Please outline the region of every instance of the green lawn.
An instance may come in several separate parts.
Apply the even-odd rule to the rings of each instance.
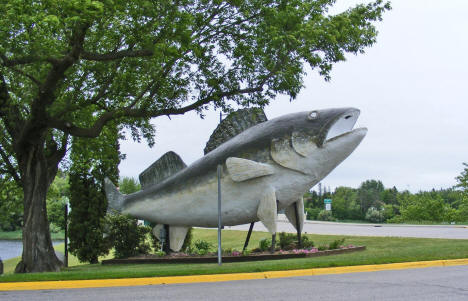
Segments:
[[[16,231],[4,232],[0,231],[0,240],[22,240],[22,230],[18,230]],[[51,233],[51,236],[52,240],[64,240],[64,232],[60,232],[56,233]]]
[[[79,264],[75,258],[70,257],[70,267],[56,273],[13,274],[14,265],[19,259],[12,259],[5,261],[5,268],[6,274],[0,277],[0,282],[8,281],[60,280],[83,279],[93,279],[164,276],[191,275],[223,273],[255,272],[268,271],[340,266],[402,262],[445,259],[468,258],[468,240],[373,237],[314,235],[308,234],[309,239],[314,241],[316,245],[326,244],[334,240],[344,237],[346,238],[345,244],[365,245],[367,250],[360,252],[322,257],[234,263],[226,263],[221,266],[214,264],[153,264],[131,265],[99,265]],[[223,230],[223,249],[231,248],[241,250],[247,233],[243,231]],[[215,249],[217,238],[217,231],[206,229],[194,229],[193,235],[195,240],[202,239],[209,241]],[[249,248],[254,248],[258,246],[258,241],[262,238],[270,238],[269,234],[264,232],[253,232]]]

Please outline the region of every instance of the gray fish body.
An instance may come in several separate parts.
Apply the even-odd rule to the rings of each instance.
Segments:
[[[255,125],[222,144],[192,164],[162,181],[136,193],[120,197],[118,205],[123,213],[127,213],[135,217],[156,223],[174,226],[187,226],[216,227],[218,210],[217,205],[217,165],[222,164],[221,188],[222,196],[222,215],[223,225],[237,225],[261,220],[272,233],[276,231],[275,222],[276,211],[283,208],[287,210],[291,205],[302,201],[302,195],[323,178],[355,149],[366,134],[366,129],[351,130],[359,114],[358,110],[350,108],[295,113],[283,116]],[[106,190],[108,197],[117,200],[111,193],[106,182]]]

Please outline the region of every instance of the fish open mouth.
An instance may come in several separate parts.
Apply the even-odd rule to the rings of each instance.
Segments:
[[[349,134],[356,131],[367,131],[367,128],[361,128],[353,129],[361,112],[357,109],[351,109],[338,117],[329,129],[325,138],[325,143],[332,141]]]

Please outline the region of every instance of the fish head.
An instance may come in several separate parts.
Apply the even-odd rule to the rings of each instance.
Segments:
[[[274,139],[272,142],[272,156],[275,161],[284,167],[290,168],[312,176],[316,179],[320,180],[333,170],[339,164],[350,155],[363,139],[367,132],[367,128],[353,128],[360,114],[360,110],[353,108],[342,108],[340,109],[334,109],[318,110],[307,112],[303,112],[288,116],[289,120],[290,130],[287,136],[281,139]]]

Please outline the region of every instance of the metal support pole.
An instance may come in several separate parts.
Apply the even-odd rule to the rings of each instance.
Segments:
[[[67,267],[68,267],[68,206],[69,205],[65,204],[64,213],[64,220],[65,224],[64,235],[64,266]]]
[[[246,240],[243,248],[243,252],[247,249],[251,235],[255,222],[252,222],[250,225],[247,237],[246,236]]]
[[[301,248],[302,248],[301,230],[300,227],[299,216],[298,207],[298,203],[296,202],[294,207],[295,209],[296,226],[298,242],[298,247]]]
[[[167,254],[171,253],[170,244],[170,232],[169,234],[170,229],[169,225],[165,224],[164,225],[165,243],[163,246],[163,251]]]
[[[222,165],[218,165],[217,168],[218,188],[218,265],[222,265],[222,258],[221,239],[222,220],[221,217],[221,181]]]
[[[272,239],[271,243],[270,252],[273,253],[275,252],[276,240],[276,231],[275,234],[272,235]],[[278,203],[279,203],[277,199],[276,201],[276,208],[278,208]],[[277,215],[277,212],[276,213]]]
[[[272,235],[272,240],[271,245],[270,252],[273,253],[275,252],[276,240],[276,233]]]

